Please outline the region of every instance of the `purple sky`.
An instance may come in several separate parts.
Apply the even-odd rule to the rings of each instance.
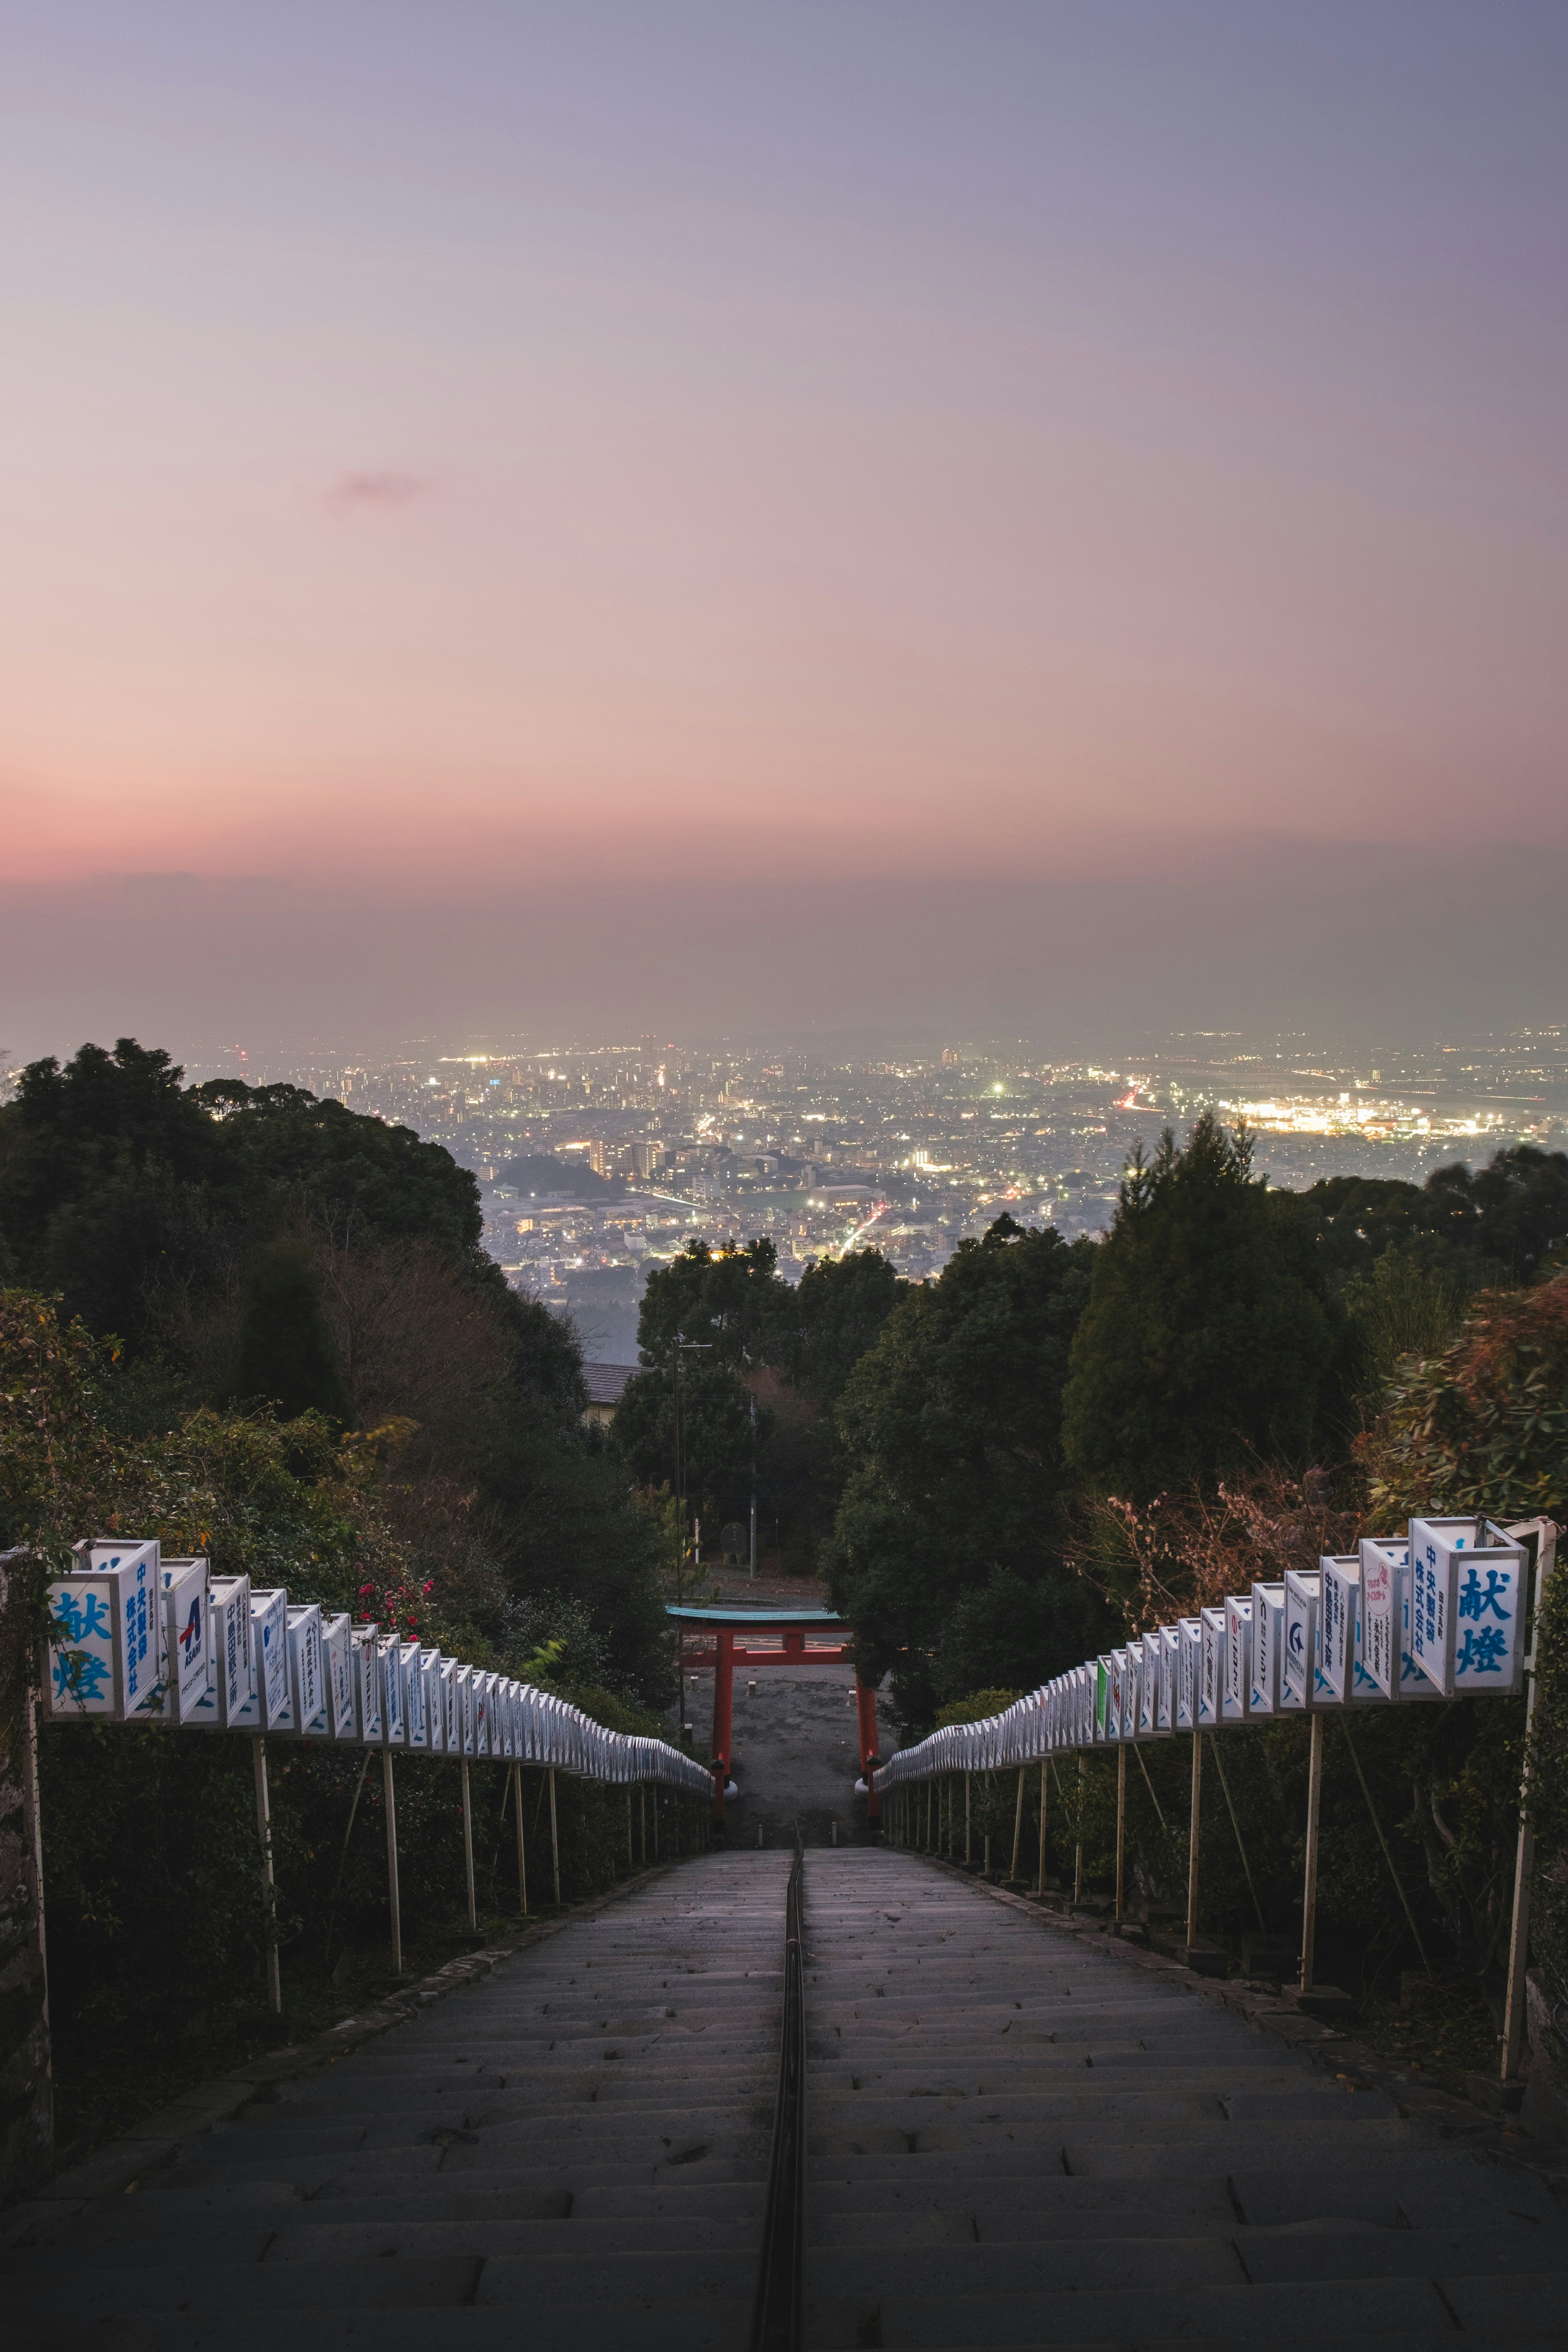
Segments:
[[[1261,982],[1231,944],[1249,922],[1281,1003],[1402,1022],[1419,907],[1491,922],[1555,886],[1568,841],[1563,774],[1568,14],[1558,0],[1087,5],[506,5],[8,0],[0,12],[0,140],[8,351],[0,476],[0,909],[17,941],[57,939],[64,908],[137,952],[10,968],[0,999],[0,1044],[24,1053],[131,1027],[197,1051],[202,1026],[333,1030],[333,1002],[364,1038],[510,1013],[635,1029],[642,1015],[789,1027],[891,994],[925,1018],[1135,994],[1139,955],[1163,936],[1197,1018],[1235,1014]],[[1443,983],[1473,1024],[1557,1010],[1555,960],[1469,937]],[[1322,966],[1321,942],[1378,941],[1364,975]],[[210,975],[193,1003],[186,961],[199,939]]]

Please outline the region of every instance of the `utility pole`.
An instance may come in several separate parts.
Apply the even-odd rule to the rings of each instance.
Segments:
[[[685,1341],[677,1335],[673,1341],[673,1370],[675,1496],[681,1536],[681,1551],[677,1584],[677,1598],[683,1600],[687,1532],[684,1434],[681,1412],[681,1364],[684,1352],[709,1352],[713,1344]]]
[[[754,1581],[757,1571],[757,1408],[755,1393],[750,1398],[751,1449],[751,1482],[749,1542],[749,1576]]]

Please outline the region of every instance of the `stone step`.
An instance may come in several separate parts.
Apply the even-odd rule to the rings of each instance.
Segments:
[[[1554,2333],[1557,2282],[1544,2274],[1496,2292],[1500,2283],[1462,2280],[1385,2279],[1261,2286],[1108,2287],[1043,2298],[1036,2294],[955,2297],[884,2293],[874,2299],[810,2296],[806,2340],[812,2352],[839,2352],[869,2341],[928,2352],[1012,2347],[1150,2344],[1170,2339],[1228,2344],[1321,2342],[1324,2336],[1385,2345],[1406,2333],[1453,2339],[1456,2311],[1461,2326],[1500,2324]]]

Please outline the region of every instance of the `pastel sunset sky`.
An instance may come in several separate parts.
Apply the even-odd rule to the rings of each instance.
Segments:
[[[365,1032],[533,1006],[595,1020],[830,1021],[839,1010],[990,1019],[1029,985],[1067,1003],[1062,954],[1178,933],[1195,1014],[1239,985],[1233,941],[1271,899],[1279,1003],[1316,987],[1313,950],[1418,888],[1455,917],[1556,885],[1568,857],[1565,385],[1568,382],[1568,12],[1558,0],[810,0],[531,4],[531,0],[3,0],[0,109],[7,357],[0,446],[0,909],[29,952],[0,999],[0,1042],[25,1052],[137,1025],[324,1023],[322,990]],[[134,974],[37,969],[59,927],[90,907],[152,932]],[[1478,1018],[1546,1009],[1525,961],[1464,962]],[[750,961],[730,997],[666,931],[673,920]],[[183,929],[214,970],[199,1020],[170,934]],[[1389,1019],[1420,1010],[1369,978]]]

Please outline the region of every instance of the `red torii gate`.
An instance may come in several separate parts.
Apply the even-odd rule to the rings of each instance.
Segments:
[[[682,1671],[706,1665],[706,1655],[688,1659],[685,1645],[685,1628],[691,1624],[713,1631],[716,1638],[714,1719],[711,1756],[715,1784],[713,1819],[722,1828],[732,1750],[732,1687],[735,1664],[750,1667],[853,1663],[852,1634],[837,1612],[827,1610],[768,1610],[668,1606],[666,1615],[682,1626]],[[880,1821],[881,1804],[872,1776],[877,1759],[875,1692],[861,1684],[857,1672],[855,1685],[861,1770],[868,1789],[868,1818],[874,1823]],[[842,1628],[844,1639],[807,1644],[808,1627]],[[779,1647],[759,1647],[737,1643],[737,1635],[778,1634]]]

